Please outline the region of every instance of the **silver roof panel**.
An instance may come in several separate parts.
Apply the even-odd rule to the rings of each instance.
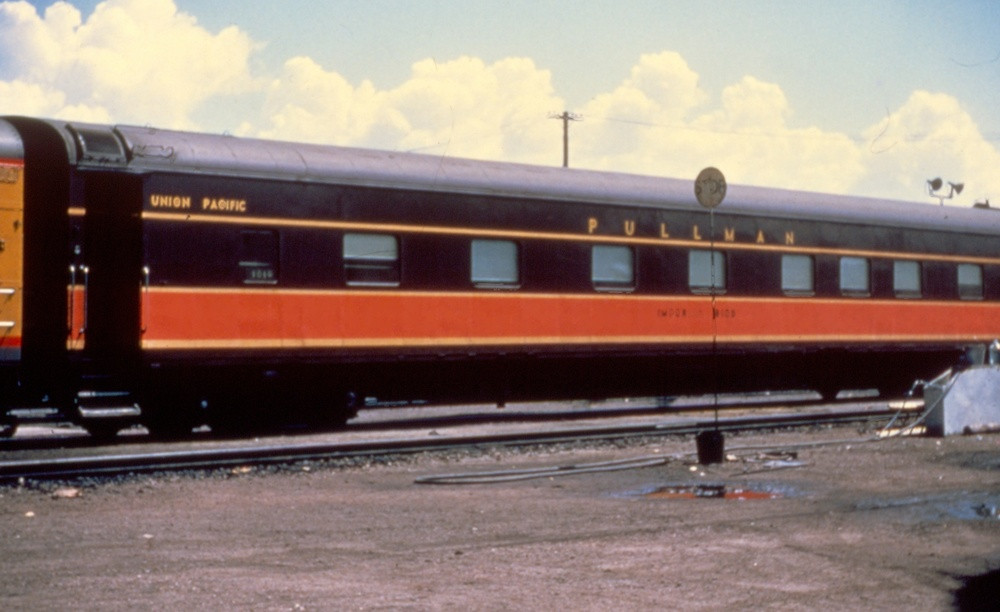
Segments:
[[[132,126],[114,126],[113,130],[125,145],[128,163],[125,169],[130,172],[171,172],[433,191],[679,210],[702,211],[693,194],[693,175],[689,180],[467,159],[410,153],[264,140]],[[1000,212],[989,210],[729,184],[725,201],[717,210],[718,215],[756,216],[951,231],[1000,236]],[[48,120],[49,124],[63,132],[67,142],[72,141],[69,126],[76,130],[93,126]],[[76,163],[85,166],[85,158]]]
[[[381,187],[391,187],[440,192],[480,194],[672,209],[701,210],[693,193],[693,179],[678,179],[487,161],[387,151],[272,141],[121,126],[116,128],[133,153],[132,166],[141,171],[177,171]],[[731,184],[718,213],[829,221],[1000,234],[1000,216],[997,211],[788,190]]]

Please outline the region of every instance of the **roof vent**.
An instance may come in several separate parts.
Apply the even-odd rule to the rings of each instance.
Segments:
[[[85,127],[70,125],[69,129],[76,137],[80,162],[107,165],[125,165],[127,161],[126,153],[122,143],[112,129],[107,127]]]

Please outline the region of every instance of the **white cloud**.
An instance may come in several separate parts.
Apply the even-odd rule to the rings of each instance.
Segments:
[[[71,3],[55,2],[41,16],[27,1],[0,2],[0,114],[23,114],[102,122],[126,122],[264,137],[552,165],[562,162],[561,122],[550,119],[552,112],[579,111],[584,120],[570,125],[571,166],[690,178],[706,165],[721,167],[731,182],[920,200],[925,197],[924,181],[935,176],[965,182],[967,191],[953,202],[967,206],[974,198],[1000,197],[1000,153],[982,134],[958,100],[945,94],[915,92],[906,103],[856,137],[813,126],[794,125],[794,106],[780,86],[748,75],[714,94],[701,87],[698,73],[676,51],[643,54],[615,89],[596,93],[584,108],[567,109],[553,86],[551,73],[527,57],[508,58],[489,63],[474,57],[417,61],[405,81],[381,90],[368,80],[353,84],[334,69],[303,56],[291,58],[269,73],[254,55],[261,45],[234,26],[212,33],[169,0],[105,0],[85,19]]]
[[[694,109],[708,101],[708,95],[698,86],[698,76],[676,52],[666,52],[658,54],[642,56],[625,81],[612,92],[597,95],[581,111],[586,124],[573,128],[580,136],[573,139],[572,154],[575,163],[597,168],[650,172],[650,168],[656,168],[654,174],[661,174],[671,155],[673,135],[669,133],[669,128],[683,125]],[[624,161],[627,167],[618,167]]]
[[[8,81],[0,81],[0,100],[3,104],[3,112],[7,114],[51,114],[54,110],[64,108],[66,96],[62,92],[46,89],[40,85],[19,80]]]
[[[844,134],[825,131],[818,127],[793,128],[788,122],[792,113],[786,96],[777,84],[764,82],[747,75],[738,83],[724,88],[721,99],[721,108],[698,117],[691,125],[717,135],[708,151],[712,154],[728,160],[735,166],[734,181],[765,185],[780,185],[790,188],[832,192],[844,192],[863,172],[859,152],[854,142]]]
[[[842,193],[863,172],[858,149],[849,137],[815,128],[792,128],[787,124],[790,113],[788,100],[778,85],[764,82],[749,76],[723,90],[719,103],[713,107],[709,95],[699,87],[697,74],[674,52],[643,56],[628,78],[615,91],[596,97],[584,110],[585,123],[574,129],[581,135],[571,156],[579,166],[669,176],[694,177],[701,168],[712,164],[724,170],[729,181]]]
[[[939,177],[947,181],[965,184],[966,189],[958,200],[965,203],[990,197],[1000,200],[1000,152],[984,138],[973,119],[962,107],[958,100],[947,94],[915,91],[901,108],[866,130],[865,163],[867,174],[858,186],[867,193],[890,196],[904,191],[919,200],[926,191],[926,180]]]
[[[530,59],[510,58],[488,65],[478,58],[463,57],[442,64],[427,59],[413,65],[410,78],[396,88],[378,91],[369,80],[354,87],[336,72],[326,70],[309,58],[299,57],[286,62],[281,73],[268,87],[262,129],[248,131],[265,137],[406,150],[423,150],[459,156],[541,162],[543,151],[551,161],[560,146],[551,139],[554,126],[546,124],[546,113],[562,105],[554,95],[549,72],[538,69]]]
[[[247,67],[253,45],[249,38],[233,26],[214,34],[199,26],[192,16],[178,12],[172,0],[110,0],[100,3],[85,23],[76,7],[61,1],[51,5],[41,17],[28,2],[0,2],[0,53],[9,59],[0,65],[8,87],[20,81],[44,91],[40,112],[54,116],[78,118],[112,117],[117,121],[151,123],[171,127],[193,127],[191,116],[198,106],[215,97],[245,91],[253,85]],[[0,100],[0,109],[23,105],[21,101],[5,94]],[[53,104],[62,95],[64,105]]]

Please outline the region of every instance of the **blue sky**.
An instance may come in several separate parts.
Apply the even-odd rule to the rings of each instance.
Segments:
[[[566,109],[583,115],[570,129],[573,166],[685,177],[704,165],[717,165],[735,182],[926,201],[925,179],[940,175],[970,186],[957,205],[988,197],[1000,200],[1000,3],[994,0],[942,1],[676,1],[626,0],[570,3],[542,0],[468,3],[451,0],[288,1],[236,0],[73,0],[50,9],[52,2],[0,2],[0,114],[12,112],[353,145],[535,163],[561,163],[561,126],[547,115]]]
[[[551,70],[556,88],[572,108],[617,85],[642,53],[677,50],[702,77],[706,87],[717,90],[747,74],[780,84],[794,103],[802,124],[827,119],[835,129],[859,129],[902,102],[916,89],[948,91],[967,101],[993,134],[1000,137],[1000,6],[995,0],[956,2],[952,0],[864,1],[698,1],[628,0],[572,3],[532,0],[471,2],[450,0],[407,2],[399,0],[254,2],[245,0],[177,1],[177,5],[211,29],[236,24],[267,45],[261,57],[274,66],[292,55],[307,55],[356,82],[366,78],[385,88],[406,79],[411,63],[428,57],[443,61],[464,55],[478,56],[489,62],[511,56],[531,56],[538,66]],[[74,3],[82,9],[97,2]]]

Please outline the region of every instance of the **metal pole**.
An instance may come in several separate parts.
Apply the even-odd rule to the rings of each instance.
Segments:
[[[568,169],[568,155],[569,149],[568,131],[569,115],[565,111],[562,116],[563,122],[563,167]]]
[[[563,120],[563,167],[568,168],[568,154],[569,150],[568,127],[570,121],[577,121],[582,118],[578,115],[565,111],[560,114],[551,114],[550,118]]]

